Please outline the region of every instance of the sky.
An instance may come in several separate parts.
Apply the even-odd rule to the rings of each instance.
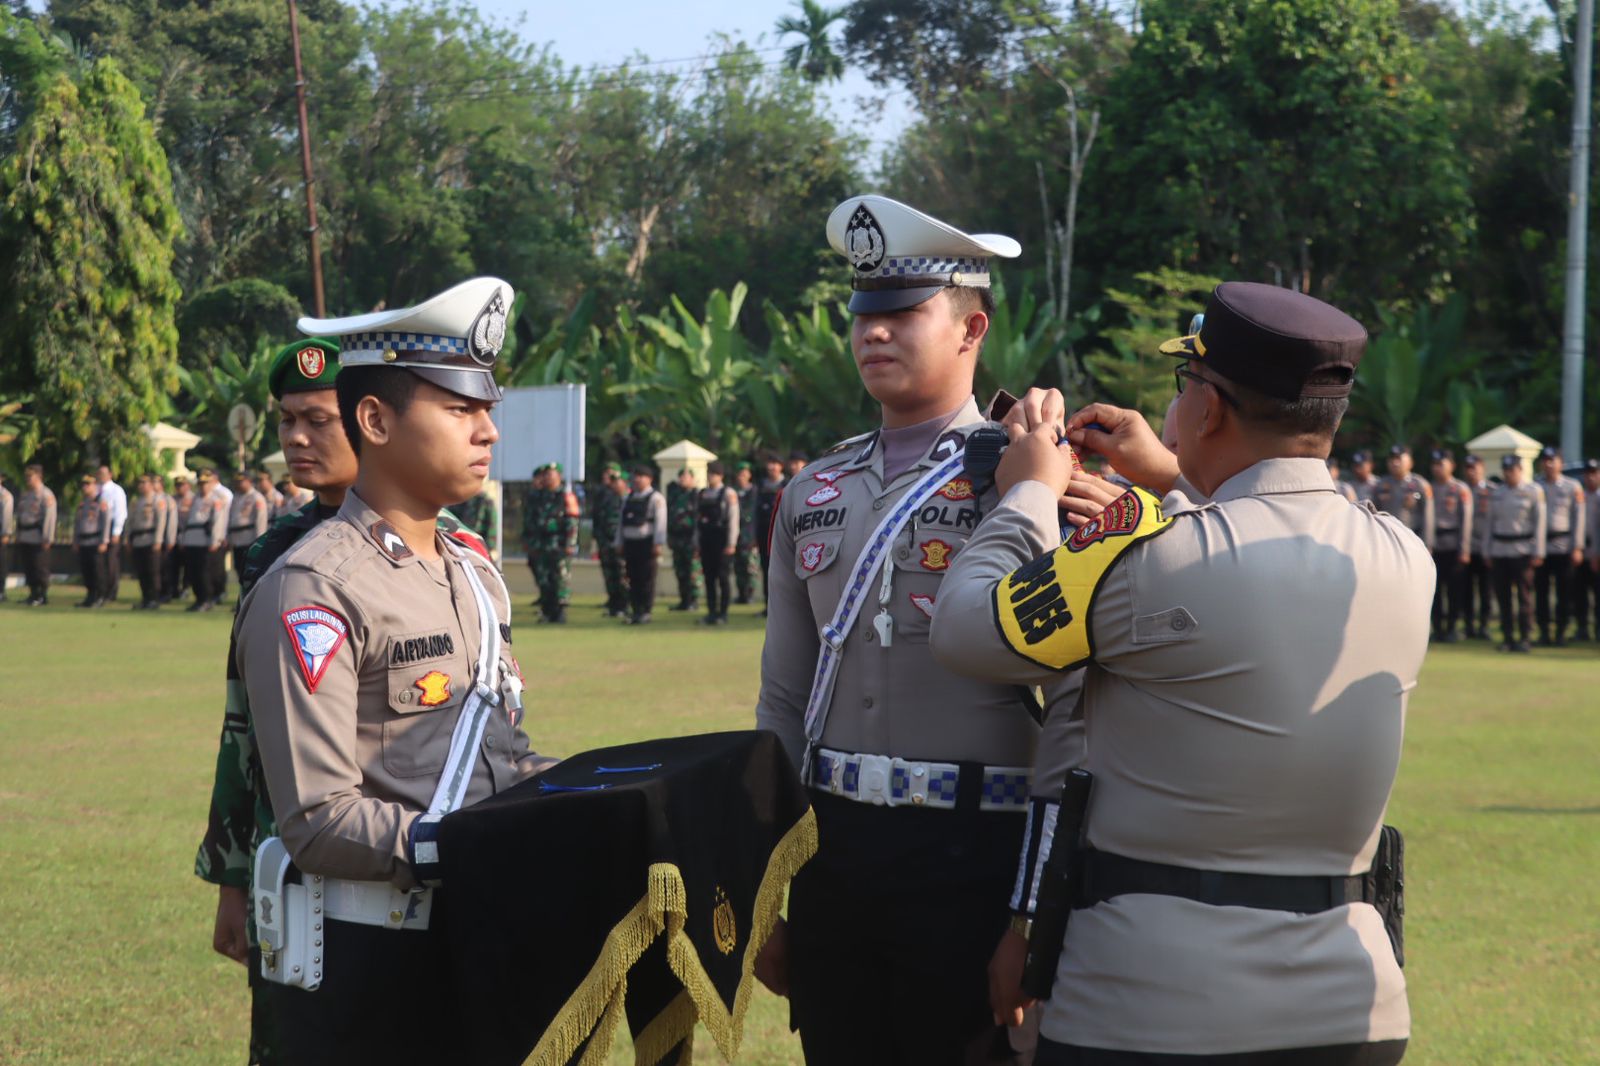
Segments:
[[[686,3],[664,3],[659,0],[592,0],[575,3],[556,3],[549,0],[469,0],[487,17],[514,30],[532,44],[550,43],[553,53],[570,65],[614,67],[642,53],[652,61],[677,60],[650,69],[692,72],[698,68],[698,59],[714,47],[714,35],[723,33],[739,37],[756,48],[769,48],[761,57],[775,64],[781,60],[784,44],[773,28],[779,19],[798,10],[795,0],[690,0]],[[903,91],[877,89],[857,70],[848,70],[845,78],[824,91],[834,118],[841,128],[870,137],[865,164],[874,164],[882,151],[914,117],[909,99]],[[881,101],[882,108],[860,106],[862,101]]]

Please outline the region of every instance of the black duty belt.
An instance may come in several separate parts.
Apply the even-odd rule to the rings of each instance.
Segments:
[[[1522,534],[1502,534],[1494,533],[1491,538],[1498,541],[1524,541],[1534,539],[1536,534],[1532,533]]]
[[[16,528],[20,531],[33,530],[38,530],[43,528],[43,522],[42,521],[35,523],[19,523]]]
[[[1305,876],[1255,874],[1203,870],[1134,859],[1103,851],[1087,850],[1084,854],[1083,874],[1073,908],[1080,910],[1125,894],[1152,894],[1174,896],[1214,906],[1232,906],[1315,914],[1354,902],[1372,902],[1365,875],[1337,876]]]

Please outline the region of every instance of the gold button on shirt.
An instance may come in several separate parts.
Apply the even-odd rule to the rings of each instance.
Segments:
[[[309,533],[261,578],[246,599],[236,623],[239,665],[249,696],[262,761],[280,833],[297,865],[305,872],[361,880],[385,880],[407,889],[414,883],[404,852],[411,822],[428,807],[445,763],[454,726],[473,683],[480,634],[476,602],[462,566],[477,568],[500,623],[508,623],[510,611],[490,563],[468,548],[458,560],[440,534],[441,561],[425,561],[410,552],[387,525],[351,491],[338,514]],[[464,805],[496,794],[533,771],[537,760],[523,731],[502,707],[489,718]],[[517,670],[509,644],[501,643],[505,670]]]

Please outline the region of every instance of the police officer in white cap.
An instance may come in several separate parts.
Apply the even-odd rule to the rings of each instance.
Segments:
[[[307,534],[263,575],[246,596],[236,623],[238,658],[278,832],[258,848],[252,892],[264,979],[256,1003],[271,1014],[263,1059],[267,1063],[459,1062],[463,1042],[454,1011],[458,999],[432,904],[439,865],[437,828],[443,814],[498,793],[550,762],[531,752],[521,724],[521,679],[510,650],[510,599],[482,541],[461,531],[446,533],[436,519],[441,508],[480,492],[498,434],[489,412],[501,395],[492,374],[512,300],[512,289],[499,279],[479,277],[413,308],[336,320],[300,320],[303,332],[340,338],[341,368],[335,382],[341,419],[358,457],[359,472],[338,513]],[[421,1008],[397,1017],[407,1003]]]
[[[779,733],[811,789],[822,845],[792,885],[788,927],[776,931],[756,968],[759,978],[789,998],[808,1062],[818,1066],[851,1063],[955,1064],[1014,1061],[1011,1040],[996,1018],[1013,1023],[1012,1003],[990,996],[985,967],[1005,940],[1039,730],[1030,691],[956,677],[931,658],[927,635],[944,576],[996,496],[963,471],[967,435],[985,423],[972,394],[973,376],[993,310],[988,261],[1020,254],[1011,237],[968,234],[888,197],[859,195],[837,206],[827,222],[828,241],[852,267],[852,350],[864,387],[882,407],[882,426],[841,443],[796,474],[782,496],[772,527],[768,617],[756,724]],[[1044,700],[1064,727],[1078,687],[1069,676],[1047,689]],[[1077,732],[1062,727],[1054,736],[1067,748],[1077,743]],[[1051,763],[1065,767],[1076,760],[1064,750]]]

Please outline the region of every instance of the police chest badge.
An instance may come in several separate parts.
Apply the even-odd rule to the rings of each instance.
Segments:
[[[851,264],[858,273],[870,273],[878,269],[885,257],[886,245],[882,229],[869,209],[863,204],[852,214],[845,231],[845,242]]]
[[[930,571],[943,571],[949,568],[953,546],[942,540],[935,539],[921,543],[920,547],[924,557],[920,561],[923,568]]]
[[[345,641],[349,627],[340,615],[328,608],[317,605],[308,605],[283,612],[283,620],[309,692],[314,694],[334,655]]]
[[[842,491],[832,484],[825,484],[807,497],[805,502],[810,506],[820,506],[838,498],[842,495]]]
[[[297,367],[299,371],[305,378],[314,380],[322,374],[326,366],[326,354],[320,348],[309,346],[299,350],[296,355]]]
[[[450,684],[451,679],[449,675],[433,669],[414,681],[413,685],[423,693],[417,701],[422,707],[436,707],[448,701],[452,695]]]
[[[819,542],[813,542],[804,546],[801,550],[800,557],[802,567],[809,572],[815,571],[823,559],[825,551],[825,545]]]
[[[965,477],[957,477],[938,490],[936,494],[952,501],[965,501],[974,497],[973,487],[970,479]]]
[[[914,607],[930,619],[932,618],[935,606],[935,597],[923,594],[911,593],[908,598]]]

